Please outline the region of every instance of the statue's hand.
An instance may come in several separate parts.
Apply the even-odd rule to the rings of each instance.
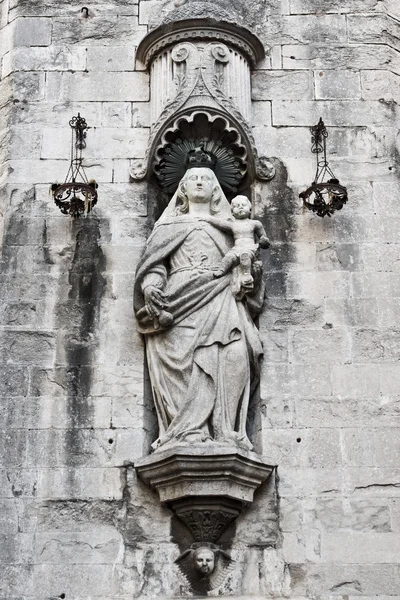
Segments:
[[[270,242],[267,236],[261,236],[259,240],[259,243],[260,247],[265,249],[269,247],[270,246]]]
[[[155,286],[149,285],[143,290],[145,305],[147,310],[150,315],[154,317],[158,316],[160,310],[166,308],[167,304],[165,300],[165,294],[162,290]]]

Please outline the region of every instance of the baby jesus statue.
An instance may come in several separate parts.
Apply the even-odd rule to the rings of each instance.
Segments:
[[[232,233],[234,240],[234,245],[230,251],[224,256],[218,269],[214,271],[214,277],[221,277],[231,269],[235,267],[233,271],[232,291],[235,296],[240,293],[241,288],[250,291],[253,287],[253,279],[251,271],[251,267],[255,260],[258,248],[268,248],[270,243],[263,226],[259,220],[250,219],[251,209],[251,204],[248,198],[242,195],[238,195],[232,199],[231,206],[231,212],[235,220],[231,221],[222,220],[216,217],[207,217],[207,221],[219,229]]]

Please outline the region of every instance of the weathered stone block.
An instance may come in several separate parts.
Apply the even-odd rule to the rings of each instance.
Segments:
[[[320,71],[315,73],[315,85],[316,99],[359,99],[361,96],[361,91],[360,74],[352,71],[331,71]]]
[[[48,46],[51,42],[52,24],[49,19],[27,17],[22,19],[17,19],[15,23],[14,40],[16,46]]]
[[[397,533],[375,533],[342,532],[338,533],[323,533],[321,537],[321,556],[323,561],[337,563],[395,563],[399,554],[400,548],[400,539]]]
[[[291,563],[314,562],[318,561],[319,559],[320,535],[318,531],[312,530],[305,536],[301,533],[290,533],[286,532],[283,536],[282,552],[286,564]]]
[[[69,389],[74,389],[76,395],[84,395],[83,391],[87,389],[89,381],[91,397],[103,396],[107,397],[122,396],[130,397],[142,391],[143,381],[143,370],[141,365],[127,366],[104,367],[95,370],[89,367],[56,367],[52,369],[47,369],[32,367],[31,373],[30,396],[66,396]]]
[[[86,102],[44,103],[46,102],[36,103],[28,101],[27,102],[15,104],[12,115],[12,122],[17,125],[32,124],[36,126],[57,127],[67,127],[72,114],[77,116],[78,112],[86,118],[87,122],[90,127],[102,126],[102,104],[99,102]]]
[[[11,75],[12,79],[13,95],[13,101],[16,105],[21,102],[24,104],[29,101],[36,101],[44,99],[45,89],[45,73],[25,72],[16,72]]]
[[[369,396],[377,396],[379,393],[379,382],[376,376],[376,371],[365,365],[334,365],[332,374],[333,380],[333,393],[338,395],[341,398],[365,398]]]
[[[148,24],[152,16],[153,12],[156,12],[158,7],[157,0],[141,0],[139,8],[139,23],[144,25]]]
[[[354,298],[370,298],[374,296],[378,298],[385,297],[396,297],[400,296],[400,290],[394,279],[392,274],[385,272],[354,272],[352,275],[352,294]]]
[[[0,351],[0,355],[5,363],[29,364],[39,364],[44,366],[48,366],[52,364],[54,359],[55,345],[53,333],[43,332],[5,330],[2,334],[2,347]]]
[[[330,396],[332,392],[332,387],[330,371],[328,365],[281,365],[270,363],[262,366],[261,393],[264,398],[273,395],[291,394],[297,397],[315,395]]]
[[[94,71],[98,72],[107,71],[133,71],[135,66],[135,46],[131,44],[124,46],[119,38],[117,38],[119,45],[117,46],[103,46],[89,47],[87,50],[87,67],[89,71]]]
[[[304,525],[313,529],[332,532],[339,530],[349,530],[363,532],[374,532],[381,533],[390,531],[390,513],[387,499],[372,499],[374,498],[359,499],[319,498],[317,499],[308,499],[304,501]]]
[[[353,357],[356,362],[372,362],[376,363],[385,362],[398,362],[400,358],[400,331],[386,330],[388,331],[364,330],[355,330],[353,337]]]
[[[37,183],[51,183],[64,181],[70,163],[66,160],[41,160],[10,160],[8,164],[9,174],[9,183],[30,183],[34,181]],[[88,179],[94,179],[99,183],[112,181],[112,164],[111,160],[106,160],[96,161],[92,159],[85,160],[85,168]]]
[[[133,277],[138,263],[141,256],[143,247],[142,246],[118,244],[109,244],[105,245],[102,245],[102,251],[106,259],[108,271],[115,273],[125,273],[127,277]],[[118,309],[115,303],[115,310],[113,311],[110,305],[110,312],[114,312],[113,318],[118,317],[118,310],[121,311],[120,315],[121,319],[126,318],[128,322],[132,314],[132,302],[128,306],[125,301],[122,301]],[[103,301],[104,310],[106,311],[105,304]]]
[[[379,0],[290,0],[290,8],[291,14],[303,14],[327,12],[328,13],[333,12],[348,13],[380,10],[380,4]]]
[[[400,577],[397,564],[391,564],[354,564],[351,560],[349,564],[339,564],[335,562],[328,563],[295,565],[299,577],[295,590],[302,590],[310,596],[315,595],[321,595],[325,598],[330,599],[338,594],[349,595],[353,600],[363,594],[368,594],[372,597],[384,594],[390,596],[397,593]]]
[[[342,329],[336,329],[314,330],[310,330],[305,331],[297,330],[292,333],[290,345],[290,351],[291,361],[299,363],[324,363],[328,364],[349,362],[350,358],[350,336]]]
[[[398,200],[400,193],[400,185],[396,180],[391,182],[373,182],[372,184],[374,208],[382,214],[387,213],[390,217],[394,212],[398,205]]]
[[[101,125],[106,128],[123,127],[140,127],[140,125],[136,123],[132,124],[131,111],[131,103],[125,102],[104,102],[102,105],[102,118]]]
[[[365,44],[386,43],[394,48],[398,47],[398,41],[400,32],[400,28],[398,22],[383,13],[374,15],[350,15],[347,17],[348,39],[349,42],[361,42]]]
[[[264,352],[264,360],[267,362],[288,362],[288,334],[287,330],[271,329],[273,330],[266,331],[262,337]]]
[[[64,398],[31,397],[27,398],[8,399],[4,401],[3,405],[0,409],[0,428],[6,429],[18,428],[21,422],[28,429],[44,429],[97,428],[106,429],[111,426],[111,398],[92,398],[70,397]]]
[[[257,101],[264,100],[287,99],[291,98],[296,99],[300,97],[305,100],[312,98],[312,79],[311,74],[303,71],[298,72],[294,71],[287,72],[281,71],[269,71],[257,71],[253,74],[252,81],[252,99]]]
[[[27,395],[28,380],[29,374],[26,368],[8,364],[0,366],[0,397],[8,397],[23,396]]]
[[[113,565],[103,565],[99,564],[91,565],[76,565],[53,565],[50,570],[47,565],[35,565],[32,571],[32,584],[36,595],[40,597],[58,597],[64,593],[65,597],[80,598],[87,596],[94,595],[99,598],[113,598],[115,594],[118,594],[118,573]]]
[[[343,431],[343,436],[344,452],[346,463],[350,466],[357,466],[395,468],[398,466],[397,456],[400,446],[400,441],[397,428],[389,428],[385,429],[382,427],[375,429],[354,430],[348,429]]]
[[[272,112],[273,125],[278,126],[291,126],[295,125],[310,126],[315,125],[318,121],[320,113],[324,115],[324,123],[328,126],[332,125],[339,126],[376,126],[389,127],[393,122],[394,114],[396,107],[389,106],[381,102],[376,102],[371,100],[360,103],[356,101],[350,101],[342,102],[338,100],[326,101],[300,101],[278,100],[273,103]]]
[[[396,73],[399,73],[400,67],[400,60],[395,50],[383,44],[363,45],[354,45],[320,44],[316,43],[311,45],[286,45],[282,46],[282,61],[284,69],[309,69],[318,70],[333,69],[344,70],[351,69],[355,70],[362,69],[367,69],[378,70],[382,68],[382,64],[387,64],[389,69]]]
[[[123,490],[123,479],[118,468],[95,468],[85,467],[83,468],[65,468],[39,469],[28,471],[28,473],[34,473],[36,477],[36,482],[34,486],[34,494],[37,498],[46,499],[85,499],[89,500],[96,499],[103,499],[114,500],[122,498]],[[30,491],[28,486],[27,491]]]
[[[20,533],[16,535],[0,535],[0,564],[22,564],[30,563],[32,560],[32,554],[33,538],[32,534]]]
[[[113,240],[118,244],[123,244],[132,245],[143,248],[150,233],[147,221],[142,217],[132,217],[123,216],[117,217],[112,221]]]
[[[150,104],[147,102],[131,102],[132,112],[132,127],[150,127],[151,124],[150,119]]]
[[[400,365],[396,364],[385,364],[387,365],[380,364],[378,370],[380,377],[381,392],[385,395],[398,395],[400,387]]]
[[[22,216],[15,212],[14,214],[10,215],[7,223],[4,242],[9,246],[35,246],[43,244],[44,238],[44,233],[46,226],[45,220],[41,218]]]
[[[11,54],[9,72],[14,71],[63,71],[68,70],[81,71],[86,69],[86,52],[85,48],[76,46],[74,47],[60,47],[52,46],[50,47],[32,47],[28,52],[23,48],[16,48]]]
[[[126,159],[117,159],[113,161],[113,181],[116,183],[127,183],[131,181],[130,172],[131,174],[131,167],[132,165],[130,160]]]
[[[295,429],[290,431],[286,429],[266,430],[263,436],[263,455],[267,457],[272,464],[280,465],[284,464],[285,468],[290,467],[296,467],[331,468],[339,466],[342,460],[339,438],[340,434],[338,429],[319,428],[312,430],[307,430]]]
[[[149,134],[148,129],[138,128],[130,128],[124,129],[120,128],[109,128],[93,129],[88,136],[85,151],[86,160],[95,159],[115,159],[129,157],[135,157],[140,158],[144,157]],[[64,159],[68,158],[70,150],[69,151],[70,130],[52,129],[46,129],[43,133],[43,142],[41,154],[41,158],[60,159]]]
[[[295,419],[294,408],[294,402],[290,399],[286,397],[282,398],[282,397],[277,398],[276,396],[268,397],[265,391],[260,399],[260,406],[262,429],[274,427],[282,428],[287,427],[292,427]]]
[[[23,565],[0,565],[0,597],[5,600],[8,598],[17,597],[16,594],[23,596],[25,594],[34,592],[31,583],[31,565]]]
[[[149,97],[148,75],[143,72],[137,72],[77,73],[57,73],[53,72],[48,74],[47,81],[47,100],[50,102],[61,102],[73,97],[75,101],[147,101]]]
[[[76,19],[84,19],[81,11],[81,7],[71,4],[69,0],[50,0],[44,4],[39,4],[34,0],[10,0],[10,20],[14,19],[18,16],[40,15],[49,17],[54,16],[63,16],[68,15]],[[116,10],[118,15],[137,15],[138,7],[138,0],[113,0],[112,4],[107,0],[97,0],[91,6],[89,12],[90,16],[106,14],[107,15],[115,16]]]
[[[3,535],[16,534],[18,531],[18,506],[17,502],[13,499],[5,499],[0,501],[0,523],[1,531]]]
[[[278,128],[264,125],[260,127],[261,120],[254,119],[255,126],[253,128],[253,133],[256,141],[257,147],[261,155],[272,156],[278,156],[281,158],[309,158],[310,134],[309,128],[295,127],[290,127]]]
[[[266,300],[265,309],[260,316],[260,327],[261,331],[265,328],[295,327],[308,328],[324,324],[323,315],[323,302],[318,299],[314,301],[302,299],[287,300],[268,297]]]
[[[300,427],[320,427],[322,422],[325,427],[347,427],[349,423],[358,428],[375,426],[380,427],[399,427],[399,398],[395,396],[382,398],[379,394],[379,382],[375,370],[371,370],[375,377],[370,376],[367,381],[372,381],[372,390],[378,390],[374,397],[361,398],[355,393],[351,399],[345,393],[337,398],[320,400],[318,398],[295,400],[295,424]]]
[[[254,100],[251,104],[252,118],[252,123],[257,125],[258,128],[263,127],[271,127],[271,113],[272,111],[271,106],[271,102],[263,101],[258,102]]]
[[[299,15],[279,16],[273,15],[268,18],[260,32],[262,40],[269,46],[276,44],[307,43],[317,43],[322,41],[337,42],[346,42],[345,16],[341,15],[325,14],[320,14],[303,16]]]
[[[398,75],[384,70],[366,70],[361,72],[361,77],[362,97],[367,100],[382,100],[389,103],[392,102],[399,102],[400,94],[400,85]]]
[[[350,294],[350,274],[347,272],[330,271],[328,272],[316,272],[288,273],[287,278],[287,298],[304,298],[309,299],[332,298],[347,298]]]
[[[89,532],[74,532],[38,533],[35,535],[34,554],[34,562],[37,564],[68,565],[81,564],[100,564],[104,565],[121,563],[123,559],[123,542],[121,534],[115,528],[106,526],[98,523],[96,528]]]
[[[137,17],[131,16],[108,15],[101,13],[92,18],[86,19],[74,19],[61,17],[53,19],[53,29],[52,40],[55,45],[72,44],[78,44],[88,46],[103,45],[137,46],[147,32],[147,27],[138,25]]]
[[[0,448],[1,452],[0,457],[0,466],[7,468],[14,468],[23,466],[25,462],[25,457],[27,445],[27,432],[23,429],[18,429],[16,430],[2,430],[0,437]]]
[[[400,303],[393,303],[392,298],[382,298],[379,303],[378,316],[378,323],[379,327],[386,328],[391,328],[395,322],[395,324],[400,323]]]
[[[363,244],[360,249],[365,271],[384,271],[396,273],[400,268],[400,259],[399,244],[390,244],[388,243],[384,245],[380,244]]]
[[[279,479],[279,494],[283,497],[302,497],[319,496],[324,493],[324,497],[334,496],[343,490],[343,473],[342,469],[336,468],[294,468],[283,465],[278,467]]]
[[[26,467],[76,467],[85,466],[92,467],[119,466],[125,463],[129,463],[143,455],[143,431],[136,428],[135,430],[70,429],[66,430],[39,430],[28,432],[27,437],[27,448]]]
[[[43,247],[30,245],[26,246],[17,246],[9,245],[4,247],[2,258],[0,263],[5,271],[20,273],[38,273],[48,269],[51,262]],[[34,316],[33,311],[36,309],[32,309],[31,311],[32,321]],[[25,309],[24,314],[27,315],[28,313]]]
[[[316,243],[316,269],[323,271],[337,271],[344,270],[348,271],[361,270],[363,265],[358,244],[324,243]],[[336,227],[334,231],[339,233],[340,240],[346,239],[342,233],[342,227]],[[356,228],[351,225],[347,227],[352,229],[352,234]],[[349,236],[347,239],[354,239],[354,236]],[[346,225],[349,223],[346,220]]]
[[[15,505],[15,499],[22,497],[34,497],[37,492],[38,471],[18,468],[9,468],[5,469],[0,469],[0,494],[2,498],[12,498]]]
[[[347,495],[351,494],[355,497],[381,497],[385,498],[392,497],[398,497],[400,494],[400,470],[396,467],[392,468],[380,467],[350,467],[346,469],[344,485],[344,490]]]

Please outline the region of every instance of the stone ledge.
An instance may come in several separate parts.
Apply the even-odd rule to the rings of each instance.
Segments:
[[[198,446],[178,445],[164,451],[159,451],[148,457],[141,459],[135,463],[135,468],[139,477],[153,489],[157,490],[163,504],[191,496],[202,497],[213,497],[217,496],[233,499],[245,504],[252,503],[254,492],[270,475],[274,467],[269,464],[255,453],[241,451],[234,447],[220,446]]]

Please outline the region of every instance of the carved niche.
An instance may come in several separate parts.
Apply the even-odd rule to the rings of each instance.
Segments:
[[[161,187],[169,194],[173,193],[184,173],[183,167],[187,153],[200,145],[217,158],[215,173],[224,190],[228,195],[249,187],[256,177],[266,182],[274,176],[274,167],[266,157],[259,158],[250,126],[251,120],[251,68],[264,57],[264,49],[258,38],[243,28],[232,24],[222,23],[217,26],[198,20],[184,21],[174,24],[172,33],[165,27],[159,27],[150,33],[138,46],[137,57],[150,71],[151,91],[151,133],[145,159],[134,165],[130,176],[135,180],[154,174]]]
[[[175,562],[194,593],[204,595],[220,586],[235,566],[235,562],[224,549],[223,535],[242,510],[253,501],[254,492],[272,473],[274,466],[255,452],[247,436],[246,421],[250,397],[259,379],[259,362],[262,352],[261,339],[253,320],[262,308],[264,296],[260,250],[269,246],[263,226],[251,218],[251,203],[246,195],[238,195],[231,203],[227,200],[242,190],[248,190],[256,177],[266,181],[274,177],[274,169],[266,157],[259,158],[251,130],[251,69],[264,55],[263,45],[254,34],[232,23],[191,19],[159,27],[149,33],[139,46],[136,56],[151,73],[151,132],[145,160],[131,171],[132,180],[153,176],[171,199],[155,225],[138,265],[134,290],[134,302],[138,328],[145,338],[149,375],[159,426],[159,437],[152,445],[153,453],[134,462],[138,477],[159,494],[160,502],[170,508],[191,533],[193,542]]]

